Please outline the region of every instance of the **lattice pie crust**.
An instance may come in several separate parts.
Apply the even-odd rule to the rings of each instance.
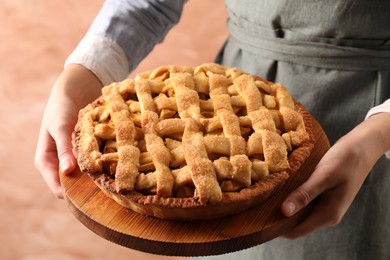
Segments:
[[[138,74],[135,79],[130,79],[103,87],[100,98],[80,111],[73,137],[75,152],[81,171],[88,173],[102,190],[121,205],[146,215],[169,219],[201,219],[221,217],[240,212],[260,203],[277,191],[291,174],[295,174],[312,149],[311,118],[304,108],[293,99],[282,85],[266,81],[238,70],[211,63],[193,67],[166,66]]]

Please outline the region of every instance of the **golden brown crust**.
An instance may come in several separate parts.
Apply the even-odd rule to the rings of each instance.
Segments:
[[[295,150],[289,155],[290,170],[270,175],[261,181],[257,182],[249,188],[243,189],[239,192],[228,192],[224,193],[220,202],[216,204],[201,204],[194,198],[166,198],[155,195],[150,195],[146,196],[138,192],[134,192],[127,194],[117,194],[111,178],[106,175],[94,174],[89,174],[101,190],[108,196],[124,207],[131,209],[141,214],[164,219],[187,220],[212,219],[239,213],[260,204],[280,190],[287,179],[292,175],[297,173],[299,169],[311,152],[314,146],[314,142],[312,130],[312,117],[304,108],[300,103],[296,104],[297,109],[304,119],[306,130],[310,138],[306,139],[302,146]],[[74,151],[77,152],[77,144]],[[77,131],[75,131],[76,137],[77,135]]]
[[[123,206],[143,214],[160,218],[186,220],[215,218],[237,213],[259,204],[277,192],[289,177],[297,172],[310,153],[314,145],[312,133],[312,118],[302,105],[296,103],[283,86],[254,77],[239,71],[214,64],[204,64],[195,68],[179,67],[162,67],[150,72],[139,74],[136,79],[110,85],[103,89],[103,96],[80,111],[78,123],[73,134],[74,152],[82,171],[88,173],[103,192]],[[235,115],[243,105],[247,114]],[[135,94],[137,98],[127,101],[126,96]],[[212,103],[207,100],[203,96],[210,96]],[[212,159],[213,154],[220,155]],[[177,113],[180,117],[172,118]]]

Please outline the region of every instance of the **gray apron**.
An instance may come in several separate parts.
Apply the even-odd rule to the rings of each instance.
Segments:
[[[386,0],[315,0],[247,0],[243,1],[225,0],[229,18],[227,25],[230,35],[217,59],[220,63],[235,67],[285,85],[296,99],[303,104],[320,123],[333,143],[362,121],[370,108],[390,98],[390,1]],[[366,180],[356,198],[340,224],[334,227],[325,228],[309,236],[292,241],[278,238],[261,245],[238,252],[224,255],[207,257],[205,259],[248,259],[305,260],[330,259],[334,260],[367,259],[377,260],[390,259],[390,162],[383,157],[378,162]]]

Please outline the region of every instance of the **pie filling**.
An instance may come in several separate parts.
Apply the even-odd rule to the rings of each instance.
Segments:
[[[138,74],[135,79],[129,79],[103,87],[100,98],[80,111],[79,120],[75,129],[75,150],[81,170],[95,176],[104,175],[117,194],[131,194],[134,190],[146,196],[155,195],[164,198],[194,198],[199,204],[215,204],[221,201],[225,192],[238,192],[290,168],[289,155],[310,138],[306,128],[304,118],[298,110],[295,101],[281,84],[270,82],[256,76],[250,75],[237,69],[210,63],[194,67],[163,66],[151,71]]]

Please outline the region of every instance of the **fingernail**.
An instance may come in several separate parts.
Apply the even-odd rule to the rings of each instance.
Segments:
[[[285,206],[285,213],[289,216],[293,215],[295,211],[296,207],[295,208],[295,204],[290,201],[286,203]]]
[[[54,192],[56,197],[60,199],[63,199],[63,192],[61,187],[57,188]]]
[[[60,169],[62,173],[66,174],[69,169],[70,167],[71,169],[71,162],[67,159],[63,159],[60,163]]]

